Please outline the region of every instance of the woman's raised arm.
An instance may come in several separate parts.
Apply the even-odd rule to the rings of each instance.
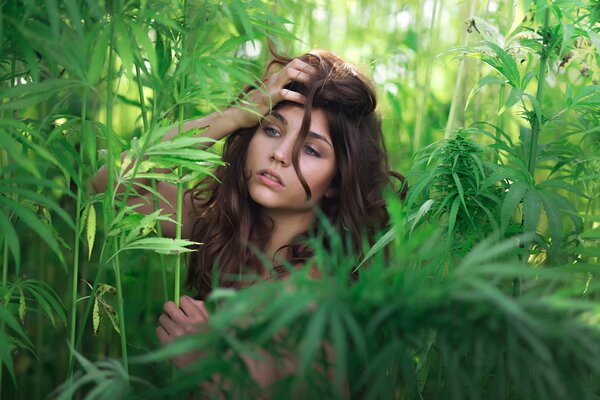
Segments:
[[[302,94],[283,88],[292,81],[303,82],[308,82],[315,69],[299,59],[295,59],[265,81],[263,88],[251,90],[239,105],[230,107],[221,112],[215,112],[204,117],[184,123],[182,131],[186,131],[197,128],[206,128],[199,136],[207,138],[206,147],[210,146],[214,141],[222,139],[237,130],[258,125],[260,118],[269,112],[278,103],[282,101],[290,101],[303,104],[305,99]],[[158,208],[163,210],[163,214],[175,214],[177,201],[177,186],[164,182],[157,182],[156,188],[166,201],[159,199]],[[138,196],[130,196],[127,201],[127,205],[138,205],[135,211],[146,215],[154,212],[153,199],[151,194],[138,185]],[[185,196],[183,200],[182,227],[182,238],[190,238],[193,225],[191,213],[192,207],[190,196]],[[107,180],[108,168],[104,164],[94,175],[92,179],[92,186],[97,193],[105,192],[107,188]],[[175,237],[176,228],[175,224],[167,221],[161,221],[163,236],[170,237]],[[175,125],[165,136],[162,140],[168,140],[178,133],[179,129]],[[137,178],[134,182],[145,186],[150,186],[150,179]],[[117,193],[125,191],[124,185],[116,186]],[[121,160],[125,158],[127,151],[121,153]],[[133,161],[129,168],[133,168]]]

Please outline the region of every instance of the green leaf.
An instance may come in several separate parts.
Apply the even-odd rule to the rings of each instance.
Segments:
[[[64,267],[65,262],[62,253],[51,229],[44,222],[40,221],[36,215],[31,211],[18,203],[6,197],[0,196],[0,205],[3,205],[13,210],[14,214],[18,217],[43,239],[54,252]]]
[[[529,189],[527,186],[519,182],[514,182],[510,187],[504,199],[501,210],[501,232],[504,233],[517,207],[526,194]]]
[[[86,225],[87,225],[86,234],[87,243],[88,247],[88,260],[90,260],[94,244],[96,231],[96,211],[94,205],[90,203],[88,206],[89,208]]]
[[[19,317],[22,323],[24,323],[24,321],[26,313],[26,302],[23,290],[19,289],[20,296],[19,299],[19,310],[18,308]]]
[[[392,227],[370,248],[364,257],[359,264],[353,271],[356,271],[370,258],[377,253],[392,241],[396,236],[396,231],[394,227]]]
[[[506,81],[494,75],[488,75],[481,78],[472,89],[468,96],[464,109],[467,110],[470,103],[475,94],[485,85],[500,84],[505,84]]]
[[[57,213],[67,224],[71,228],[75,231],[75,226],[73,221],[70,215],[65,212],[63,208],[62,208],[50,198],[28,189],[21,188],[19,187],[7,186],[2,188],[5,193],[14,193],[20,196],[20,197],[29,199],[38,204],[46,207]]]
[[[194,251],[194,249],[185,248],[189,246],[200,244],[199,243],[182,239],[160,238],[144,238],[142,239],[136,240],[122,247],[112,256],[111,256],[107,262],[122,251],[127,250],[139,249],[142,250],[151,250],[161,254],[167,254],[171,255]]]
[[[412,232],[417,225],[421,218],[428,212],[429,212],[432,206],[435,202],[435,200],[431,199],[429,199],[423,203],[414,217],[410,217],[408,221],[412,220],[412,223],[410,231]]]
[[[9,249],[14,257],[15,263],[17,267],[20,266],[20,252],[19,239],[9,219],[3,209],[0,209],[0,229],[5,240],[7,241]]]
[[[495,43],[488,41],[483,41],[487,46],[495,52],[498,57],[499,64],[488,59],[484,57],[484,61],[491,65],[493,67],[497,69],[507,79],[509,84],[515,88],[524,89],[521,85],[521,81],[519,71],[515,61],[513,58]]]
[[[450,243],[454,234],[456,223],[458,210],[460,205],[460,198],[456,195],[453,202],[449,213],[448,222],[448,231],[447,235],[448,243]]]
[[[535,233],[539,222],[541,211],[541,198],[536,190],[528,190],[524,198],[523,205],[523,214],[524,232],[531,232]]]
[[[97,334],[100,322],[100,317],[99,302],[98,297],[96,297],[94,303],[92,314],[93,320],[93,332],[95,336]]]
[[[97,149],[96,136],[95,129],[93,124],[86,121],[82,126],[82,132],[81,130],[82,139],[82,143],[83,149],[80,151],[85,151],[91,166],[91,170],[96,171],[98,170],[97,161]]]
[[[114,330],[119,334],[121,333],[118,325],[118,317],[116,313],[112,307],[105,303],[103,303],[103,307],[105,311],[105,314],[109,317],[109,321],[110,320]]]
[[[19,323],[14,317],[8,309],[6,305],[0,305],[0,320],[16,333],[18,338],[24,342],[29,346],[33,347],[32,343]]]
[[[109,47],[110,35],[110,28],[107,24],[101,30],[99,34],[97,34],[97,39],[93,48],[90,59],[88,73],[87,75],[89,84],[94,85],[98,82],[106,60],[107,51],[110,51]]]
[[[549,228],[552,241],[550,248],[550,254],[555,255],[557,254],[562,244],[562,239],[563,223],[561,214],[558,206],[548,194],[544,192],[539,192],[548,221]]]
[[[326,324],[327,310],[325,307],[321,306],[314,313],[309,320],[303,339],[300,344],[300,370],[305,371],[309,368],[311,368],[316,352],[322,344]]]
[[[456,172],[452,172],[452,176],[459,194],[460,199],[466,214],[470,218],[468,209],[467,208],[465,200],[464,191],[462,184],[458,175]]]

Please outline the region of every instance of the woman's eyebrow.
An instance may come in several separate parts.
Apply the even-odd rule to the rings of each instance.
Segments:
[[[276,111],[273,111],[269,114],[271,115],[278,119],[281,122],[287,127],[287,119],[281,114]]]
[[[311,131],[309,131],[308,135],[309,137],[324,141],[326,143],[331,147],[333,148],[333,146],[325,136],[315,132]],[[270,114],[281,122],[287,127],[287,119],[281,114],[276,111],[272,111]]]
[[[326,143],[331,147],[333,148],[332,144],[328,141],[326,137],[322,135],[312,131],[309,131],[308,135],[309,137],[324,141]]]

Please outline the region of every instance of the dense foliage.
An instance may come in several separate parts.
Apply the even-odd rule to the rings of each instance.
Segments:
[[[259,392],[240,355],[260,356],[262,349],[296,361],[298,372],[271,387],[274,398],[341,398],[347,389],[355,398],[590,399],[600,396],[600,346],[598,265],[600,232],[600,2],[588,0],[502,2],[474,0],[449,4],[443,0],[395,2],[341,1],[291,3],[252,0],[42,1],[11,1],[0,4],[0,239],[2,259],[0,322],[0,395],[10,398],[80,397],[101,398],[181,398],[218,372],[217,390],[242,398],[256,398]],[[315,262],[326,272],[321,280],[310,279],[300,270],[284,282],[268,281],[241,291],[216,290],[209,303],[212,311],[209,330],[160,349],[154,331],[164,301],[179,298],[189,240],[162,238],[157,221],[182,215],[141,215],[126,201],[136,194],[135,176],[176,183],[181,193],[220,162],[217,145],[210,151],[197,150],[193,131],[163,143],[164,127],[223,108],[248,84],[257,80],[268,58],[267,39],[292,55],[317,47],[332,49],[370,74],[377,84],[387,144],[395,168],[407,174],[411,190],[405,202],[388,193],[393,224],[376,243],[365,243],[365,258],[343,252],[343,239],[330,232],[331,249],[316,248]],[[111,184],[123,185],[125,191],[94,194],[89,182],[91,175],[106,162]],[[193,348],[201,348],[206,356],[185,371],[175,371],[165,360]],[[128,148],[131,154],[121,163],[118,155]],[[161,167],[176,167],[171,173],[156,173]],[[347,279],[357,269],[360,279]]]

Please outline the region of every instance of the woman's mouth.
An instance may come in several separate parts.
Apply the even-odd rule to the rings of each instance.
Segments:
[[[285,186],[282,181],[280,176],[273,170],[269,169],[265,169],[257,172],[257,176],[259,180],[268,186],[273,187],[278,187],[280,188]]]

